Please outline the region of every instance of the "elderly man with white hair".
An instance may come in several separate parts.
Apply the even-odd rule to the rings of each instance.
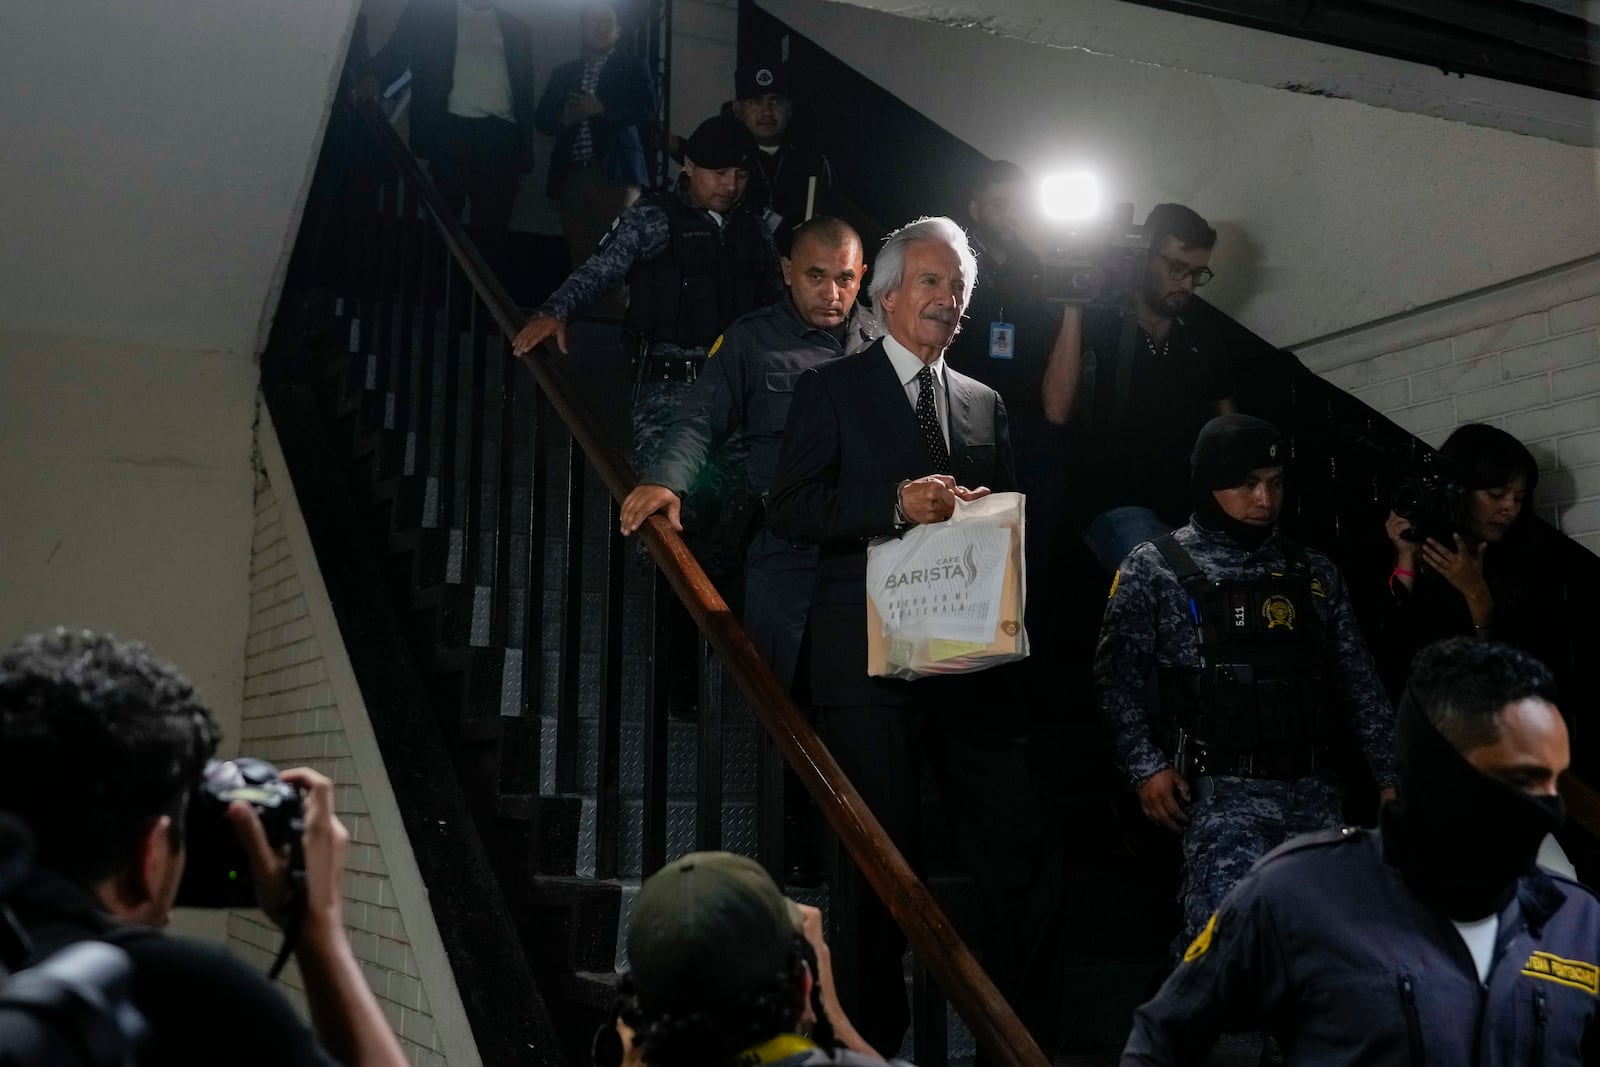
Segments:
[[[1045,1046],[1053,1036],[1056,981],[1046,933],[1059,898],[1061,871],[1044,835],[1023,749],[1025,720],[1004,668],[974,674],[904,681],[870,677],[866,665],[866,544],[872,538],[951,517],[956,500],[1016,489],[1004,404],[994,390],[945,366],[944,352],[957,332],[977,275],[965,232],[947,217],[922,218],[890,234],[878,256],[871,291],[886,335],[851,358],[826,362],[799,377],[767,506],[768,524],[777,537],[821,546],[810,623],[810,685],[821,735],[886,830],[915,866],[920,861],[920,766],[925,757],[939,785],[948,833],[976,882],[985,906],[980,951],[986,968]],[[835,940],[842,999],[867,1041],[886,1053],[898,1048],[909,1021],[901,964],[905,939],[858,872],[850,871],[844,887],[859,900],[855,943]]]

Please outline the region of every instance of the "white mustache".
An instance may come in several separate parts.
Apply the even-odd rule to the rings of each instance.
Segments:
[[[927,310],[921,314],[921,318],[935,320],[947,325],[955,325],[958,321],[958,317],[952,308],[935,307]]]

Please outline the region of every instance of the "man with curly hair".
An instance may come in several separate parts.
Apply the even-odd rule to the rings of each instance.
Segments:
[[[185,827],[191,797],[220,738],[216,723],[186,678],[143,646],[104,634],[59,629],[23,638],[0,654],[0,808],[22,820],[35,840],[34,868],[1,902],[22,926],[38,959],[80,941],[110,941],[133,962],[132,1002],[149,1025],[138,1064],[246,1063],[284,1065],[347,1063],[404,1065],[406,1060],[351,952],[342,921],[342,868],[349,835],[333,813],[333,782],[306,768],[284,771],[281,778],[304,792],[305,917],[293,947],[320,1044],[265,977],[219,948],[158,933],[168,920],[186,864]],[[273,849],[253,808],[237,800],[227,813],[249,859],[263,909],[281,926],[290,891],[286,860]]]

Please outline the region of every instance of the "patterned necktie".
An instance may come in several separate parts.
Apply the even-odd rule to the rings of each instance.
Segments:
[[[925,365],[919,372],[917,377],[919,388],[916,406],[916,416],[922,432],[924,443],[933,466],[933,473],[948,474],[950,470],[949,454],[939,423],[934,399],[935,379],[931,367]]]
[[[573,162],[587,161],[594,158],[593,132],[591,122],[586,119],[578,124],[571,156]],[[596,91],[599,75],[604,64],[603,60],[586,60],[579,87],[583,92],[592,94]]]

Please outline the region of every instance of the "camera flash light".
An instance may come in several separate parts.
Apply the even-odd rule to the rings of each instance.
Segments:
[[[1100,211],[1100,190],[1095,176],[1087,171],[1076,171],[1051,176],[1042,180],[1040,189],[1042,210],[1047,217],[1059,221],[1079,221],[1096,217]]]

